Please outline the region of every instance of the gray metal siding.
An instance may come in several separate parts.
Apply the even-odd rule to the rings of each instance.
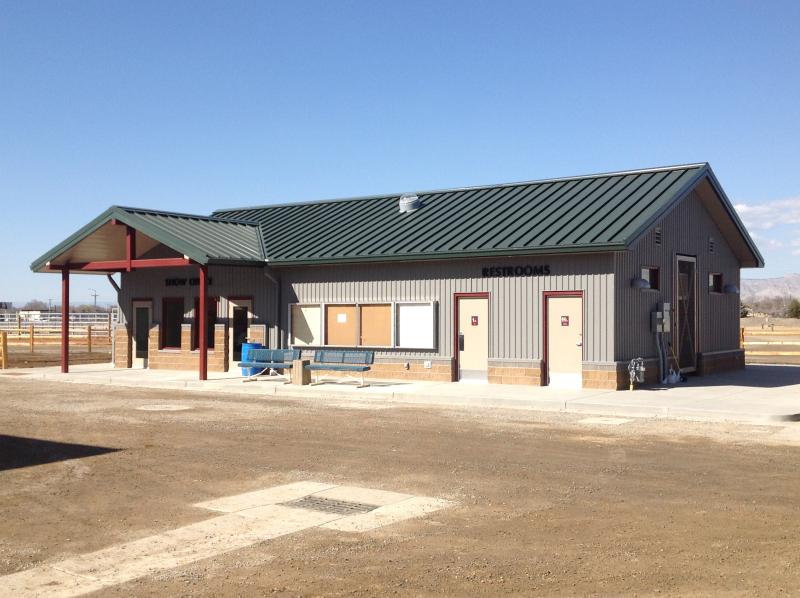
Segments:
[[[534,258],[508,258],[496,261],[474,260],[332,266],[297,267],[274,270],[282,278],[281,325],[285,332],[288,326],[288,305],[295,302],[316,303],[391,301],[437,301],[437,349],[432,351],[381,351],[380,356],[451,358],[453,353],[453,293],[490,292],[490,359],[533,360],[542,358],[542,294],[550,290],[580,290],[584,292],[584,361],[607,362],[613,358],[613,336],[614,326],[612,254],[579,254],[575,255],[556,255]],[[279,340],[275,327],[277,296],[277,288],[264,274],[262,268],[211,266],[210,295],[222,297],[219,314],[227,314],[227,296],[253,296],[255,323],[270,324],[270,346],[278,346]],[[138,298],[153,298],[154,322],[161,322],[161,298],[184,296],[187,322],[192,316],[193,301],[198,287],[167,287],[164,279],[197,277],[198,273],[193,267],[161,270],[144,270],[123,274],[120,305],[126,317],[130,318],[131,300]],[[544,276],[483,278],[482,267],[548,264],[552,274]]]
[[[210,266],[209,273],[212,283],[209,287],[209,295],[220,298],[218,316],[223,319],[228,312],[228,297],[253,297],[254,324],[267,324],[270,328],[270,346],[277,347],[278,335],[276,328],[277,308],[276,285],[264,276],[263,269],[252,267]],[[187,323],[193,316],[194,298],[198,296],[198,286],[166,286],[165,279],[170,278],[195,278],[199,276],[198,268],[171,268],[167,269],[140,270],[122,274],[122,282],[119,305],[127,321],[130,321],[131,300],[145,298],[153,300],[153,321],[158,324],[161,320],[162,298],[167,297],[183,297],[185,315]]]
[[[655,245],[655,226],[627,251],[617,253],[615,257],[616,287],[616,348],[614,352],[617,360],[628,360],[634,357],[653,357],[657,355],[653,336],[650,332],[650,314],[659,302],[667,301],[675,306],[675,261],[677,253],[697,257],[697,276],[698,352],[704,352],[734,349],[739,346],[739,296],[735,294],[711,294],[708,289],[708,275],[712,272],[722,273],[724,284],[740,285],[740,264],[697,195],[693,191],[657,224],[662,229],[662,245]],[[661,276],[661,287],[659,291],[640,291],[631,288],[632,278],[639,277],[641,266],[659,266]],[[708,245],[709,236],[715,239],[715,251],[709,254]]]
[[[490,292],[490,358],[516,360],[542,359],[542,293],[546,290],[584,290],[585,351],[584,361],[607,361],[613,358],[613,335],[614,327],[612,254],[579,254],[540,256],[527,258],[507,258],[496,260],[474,260],[329,266],[299,267],[275,270],[282,276],[282,327],[286,331],[289,303],[337,303],[383,301],[438,301],[438,350],[413,352],[389,351],[379,354],[412,357],[453,357],[453,293]],[[551,275],[545,276],[483,278],[482,267],[524,265],[550,264]]]

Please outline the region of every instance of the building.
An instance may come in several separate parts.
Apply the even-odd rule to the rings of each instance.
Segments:
[[[372,377],[450,381],[469,380],[532,385],[558,384],[599,388],[625,388],[628,360],[640,356],[648,360],[648,380],[657,379],[659,352],[673,354],[683,371],[705,373],[745,366],[739,342],[739,269],[763,266],[763,259],[707,163],[529,182],[222,210],[205,216],[120,207],[111,208],[31,264],[35,272],[61,272],[67,306],[70,273],[120,274],[119,303],[125,321],[115,330],[115,366],[180,369],[223,370],[235,368],[244,340],[260,341],[270,347],[371,347],[377,352]],[[665,313],[663,335],[656,335],[653,312]]]

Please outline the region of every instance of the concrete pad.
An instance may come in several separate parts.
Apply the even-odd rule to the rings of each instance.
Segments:
[[[156,535],[65,560],[52,565],[40,567],[0,578],[0,595],[5,595],[7,588],[14,588],[14,596],[75,596],[119,584],[163,570],[184,565],[281,536],[298,532],[337,519],[339,515],[271,505],[254,509],[252,515],[228,514]]]
[[[41,566],[35,568],[0,577],[0,597],[19,598],[30,596],[44,598],[65,598],[104,589],[107,585],[98,580],[78,576],[62,571],[50,566]]]
[[[413,495],[399,493],[374,489],[348,486],[338,486],[314,493],[314,496],[325,498],[333,500],[347,501],[380,506],[395,503],[406,500],[413,497]]]
[[[451,506],[450,502],[445,500],[427,497],[411,497],[406,500],[385,505],[367,513],[345,517],[322,525],[321,527],[326,529],[349,532],[364,532],[402,521],[418,517]]]
[[[192,506],[211,510],[231,513],[268,505],[272,505],[295,500],[314,493],[334,488],[336,485],[307,481],[303,481],[241,494],[198,503]]]
[[[362,532],[423,515],[452,505],[445,500],[374,489],[326,484],[306,481],[294,483],[199,503],[195,506],[225,513],[219,516],[155,535],[5,576],[0,577],[0,597],[50,596],[64,598],[96,591],[149,575],[307,529],[321,527],[336,531]],[[369,512],[352,515],[275,504],[299,499],[308,496],[381,506]]]
[[[265,384],[242,384],[237,372],[210,372],[208,382],[198,382],[196,372],[182,371],[117,369],[107,364],[85,364],[71,367],[71,374],[61,374],[58,367],[37,368],[35,373],[25,370],[11,370],[25,372],[25,379],[146,388],[178,388],[219,398],[227,394],[298,400],[314,399],[315,404],[327,401],[340,404],[385,406],[399,403],[453,407],[476,407],[570,412],[619,417],[663,417],[708,421],[729,421],[765,424],[773,417],[798,412],[796,397],[800,392],[800,366],[748,365],[746,370],[703,377],[690,377],[688,382],[664,388],[646,387],[635,392],[585,389],[569,391],[544,387],[433,382],[371,381],[372,386],[359,389],[346,385],[329,384],[315,387]]]

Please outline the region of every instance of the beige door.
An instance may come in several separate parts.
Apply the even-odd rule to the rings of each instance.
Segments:
[[[489,321],[489,302],[488,298],[463,297],[458,299],[458,352],[459,380],[474,381],[487,381],[488,377]]]
[[[547,354],[548,384],[555,387],[578,388],[582,387],[583,322],[582,297],[548,297],[547,315]]]
[[[229,359],[231,364],[241,361],[241,356],[242,344],[247,342],[248,338],[250,321],[252,320],[252,300],[248,299],[228,299],[228,328],[229,350]]]
[[[152,323],[152,303],[149,301],[134,301],[132,306],[133,312],[133,321],[132,358],[131,362],[133,368],[148,368],[149,346],[149,333]]]

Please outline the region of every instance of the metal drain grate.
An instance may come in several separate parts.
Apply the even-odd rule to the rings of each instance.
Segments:
[[[300,499],[287,502],[281,504],[288,507],[308,509],[329,513],[348,515],[366,513],[377,509],[379,505],[376,505],[311,496],[307,496]]]

